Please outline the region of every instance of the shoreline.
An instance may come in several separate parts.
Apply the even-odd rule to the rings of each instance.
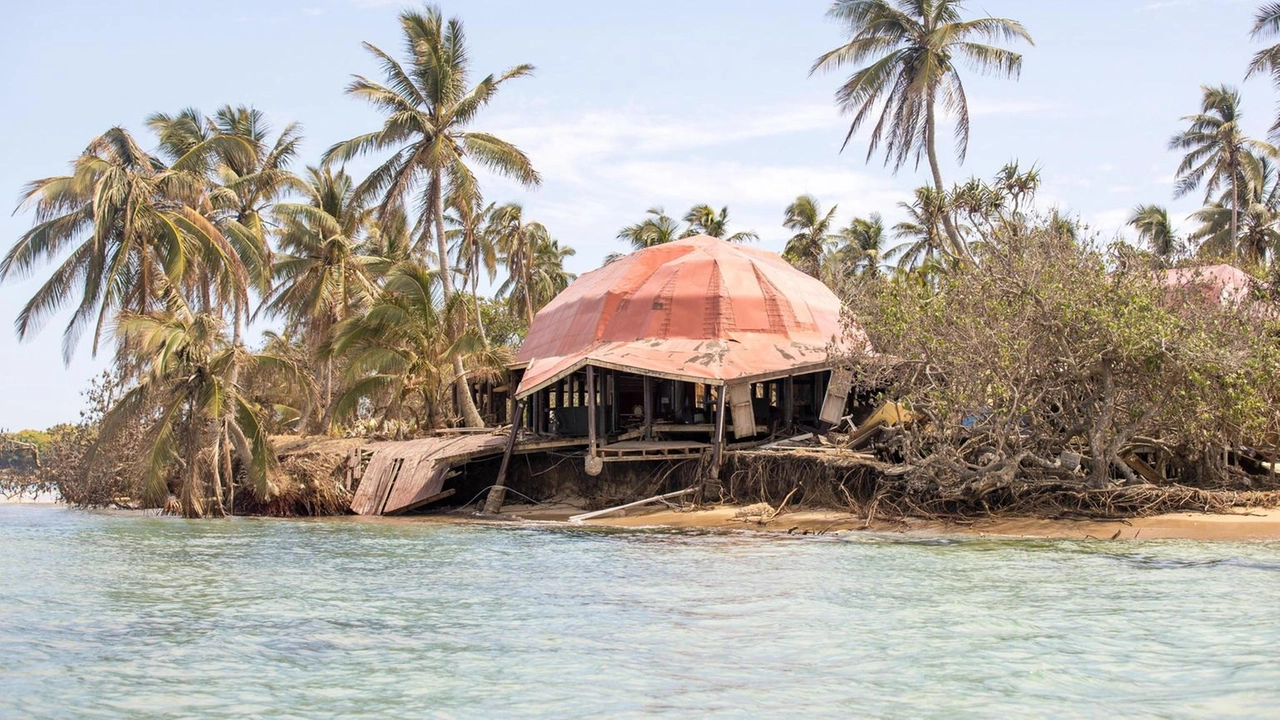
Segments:
[[[951,536],[1094,540],[1136,540],[1280,541],[1280,508],[1257,509],[1226,514],[1198,513],[1171,513],[1138,518],[1103,520],[1050,519],[1000,516],[967,520],[908,518],[895,521],[877,520],[867,523],[865,519],[846,512],[829,510],[798,510],[784,513],[767,521],[738,517],[743,506],[724,506],[695,510],[655,509],[573,523],[567,519],[582,510],[571,506],[525,506],[510,506],[503,515],[516,520],[563,523],[567,527],[654,528],[721,530],[742,530],[765,533],[811,535],[854,532],[916,536]]]

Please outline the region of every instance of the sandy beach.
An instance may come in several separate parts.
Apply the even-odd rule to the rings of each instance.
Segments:
[[[901,521],[875,521],[869,524],[864,519],[845,512],[826,510],[801,510],[784,513],[768,521],[743,516],[741,506],[720,506],[711,508],[685,511],[666,508],[649,510],[637,509],[619,515],[585,521],[584,526],[617,527],[656,527],[737,530],[798,534],[821,534],[855,531],[920,535],[964,535],[1104,540],[1175,539],[1228,541],[1280,541],[1280,508],[1252,510],[1229,514],[1180,513],[1122,520],[1076,520],[1000,517],[963,521],[950,521],[907,518]],[[570,523],[569,518],[583,510],[567,505],[507,506],[506,514],[514,519]]]

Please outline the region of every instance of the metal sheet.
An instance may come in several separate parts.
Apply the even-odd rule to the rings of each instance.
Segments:
[[[580,277],[537,314],[516,361],[527,368],[516,395],[523,398],[552,381],[586,364],[617,367],[718,385],[747,378],[775,375],[826,363],[829,349],[871,351],[864,334],[855,329],[849,337],[844,334],[840,300],[821,282],[793,268],[774,253],[705,236],[697,236],[639,251]]]

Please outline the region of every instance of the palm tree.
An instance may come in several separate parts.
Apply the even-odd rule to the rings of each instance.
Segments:
[[[65,258],[21,310],[14,326],[24,339],[77,293],[80,298],[62,336],[64,357],[68,362],[82,331],[93,325],[93,352],[96,356],[103,333],[118,312],[143,314],[159,306],[165,297],[183,284],[195,257],[217,255],[230,264],[231,251],[220,234],[194,207],[203,191],[201,179],[185,161],[169,168],[159,159],[145,152],[125,129],[117,127],[94,139],[74,162],[72,174],[35,180],[24,188],[19,208],[34,208],[35,225],[21,237],[0,262],[0,280],[27,276],[37,263]]]
[[[446,298],[452,295],[444,221],[444,198],[448,190],[463,195],[476,192],[477,182],[467,162],[478,162],[492,171],[533,187],[541,181],[527,157],[515,146],[491,134],[466,129],[506,81],[531,74],[531,65],[519,65],[498,76],[488,75],[469,89],[470,64],[461,22],[456,18],[445,21],[439,9],[429,5],[424,12],[404,11],[400,16],[408,68],[374,45],[365,42],[364,47],[380,61],[385,78],[385,85],[357,75],[346,91],[369,102],[388,116],[380,129],[334,145],[325,154],[325,162],[346,161],[364,154],[392,150],[392,156],[372,171],[356,191],[361,198],[380,196],[382,214],[403,207],[413,193],[422,214],[415,227],[419,247],[426,247],[434,227],[440,283]],[[467,426],[484,426],[470,393],[461,358],[455,358],[454,366],[457,397]],[[454,326],[452,336],[461,336],[461,329]]]
[[[617,235],[617,239],[627,241],[633,249],[638,250],[670,242],[678,239],[679,228],[677,222],[672,218],[666,215],[663,208],[655,206],[646,210],[647,217],[635,224],[624,227]]]
[[[1136,230],[1140,238],[1163,263],[1167,265],[1179,251],[1179,241],[1171,225],[1166,208],[1152,204],[1138,205],[1127,223]]]
[[[867,154],[868,162],[883,142],[887,162],[897,171],[912,158],[918,166],[922,154],[927,156],[937,194],[946,192],[936,155],[937,104],[954,116],[957,157],[963,163],[966,154],[970,128],[967,98],[955,61],[962,58],[982,73],[1014,78],[1020,75],[1022,55],[983,42],[1023,40],[1034,46],[1032,38],[1021,24],[1011,19],[988,17],[963,20],[961,0],[837,0],[827,15],[845,25],[851,40],[817,58],[810,72],[833,71],[863,63],[836,92],[837,103],[843,112],[854,115],[842,149],[880,107],[879,116],[873,127]],[[964,256],[964,244],[950,217],[941,218],[955,253]]]
[[[882,216],[878,213],[873,213],[867,218],[854,218],[846,229],[839,234],[845,244],[840,250],[847,249],[852,256],[852,267],[867,275],[874,276],[879,274],[881,265],[886,255],[884,244],[884,228]]]
[[[830,230],[837,207],[833,205],[827,212],[823,213],[819,202],[813,195],[805,194],[799,196],[785,209],[783,227],[797,232],[788,240],[782,256],[796,267],[815,278],[820,276],[823,260],[834,240]]]
[[[577,254],[573,247],[561,246],[557,240],[548,236],[538,238],[535,249],[529,286],[533,308],[535,313],[552,300],[576,278],[575,274],[567,272],[564,267],[564,260]]]
[[[683,219],[689,224],[682,237],[688,237],[696,235],[703,235],[723,239],[729,242],[744,242],[758,240],[758,235],[753,231],[746,231],[728,234],[728,212],[727,207],[722,207],[718,213],[710,206],[706,204],[700,204],[692,207]]]
[[[1199,255],[1213,259],[1230,258],[1252,265],[1260,264],[1266,261],[1268,254],[1275,255],[1280,249],[1280,186],[1275,165],[1270,161],[1262,159],[1262,184],[1249,188],[1245,201],[1238,209],[1225,207],[1222,203],[1213,203],[1192,214],[1191,218],[1199,222],[1199,227],[1188,236],[1189,240],[1200,243]],[[1233,214],[1238,216],[1239,226],[1233,234],[1232,227]]]
[[[472,330],[452,341],[447,331],[449,315],[465,311],[459,294],[445,301],[437,272],[409,262],[393,267],[385,279],[382,293],[367,312],[348,318],[336,327],[334,350],[348,358],[346,388],[335,404],[335,418],[349,417],[367,403],[375,407],[374,416],[392,425],[400,435],[425,419],[425,427],[436,427],[445,419],[439,416],[440,408],[446,407],[453,387],[453,361],[468,358],[474,370],[488,368],[490,373],[510,360],[509,348],[487,348]]]
[[[530,325],[539,306],[534,286],[538,260],[537,253],[542,245],[551,241],[550,233],[541,223],[524,221],[522,205],[515,203],[509,203],[492,210],[488,230],[495,242],[503,265],[507,268],[508,276],[499,289],[499,294],[507,298],[514,311],[523,314]]]
[[[1248,195],[1249,189],[1262,183],[1262,158],[1276,156],[1276,149],[1267,143],[1246,137],[1240,123],[1240,95],[1235,89],[1224,86],[1202,86],[1202,105],[1200,113],[1182,118],[1189,123],[1187,129],[1170,139],[1169,148],[1186,152],[1176,172],[1175,197],[1182,197],[1204,186],[1206,204],[1213,203],[1215,194],[1221,193],[1220,203],[1231,209],[1230,229],[1231,237],[1238,237],[1240,202]]]
[[[1280,89],[1280,44],[1274,44],[1257,52],[1250,63],[1246,76],[1246,80],[1256,74],[1263,73],[1270,75],[1274,86]],[[1256,40],[1273,39],[1280,31],[1280,2],[1271,2],[1265,4],[1256,12],[1254,25],[1251,30],[1251,37]],[[1273,140],[1280,132],[1280,116],[1269,130]]]
[[[274,265],[275,284],[263,307],[269,315],[286,317],[290,327],[301,329],[314,357],[321,357],[322,416],[310,418],[312,426],[324,431],[328,430],[333,389],[333,357],[326,347],[332,343],[334,327],[353,313],[366,306],[378,289],[369,269],[376,259],[359,254],[360,233],[371,211],[361,206],[351,177],[342,170],[310,167],[307,172],[306,203],[276,203],[274,213],[280,225],[277,235],[281,252]]]
[[[491,234],[485,231],[485,226],[495,206],[491,203],[483,207],[480,196],[464,196],[452,194],[448,197],[446,219],[453,229],[447,232],[453,250],[457,270],[465,285],[469,285],[476,326],[483,341],[487,344],[488,338],[482,317],[478,289],[481,273],[486,274],[490,283],[496,278],[498,259],[497,246]]]
[[[893,229],[895,238],[905,239],[909,242],[894,247],[885,255],[887,259],[897,257],[901,268],[938,260],[938,256],[946,255],[946,238],[943,231],[943,219],[948,216],[947,197],[928,186],[916,188],[914,201],[910,203],[901,202],[897,205],[906,213],[908,219],[896,224]]]
[[[144,457],[140,461],[147,501],[158,505],[169,493],[169,478],[180,473],[178,499],[180,511],[189,518],[224,513],[234,506],[235,476],[230,459],[234,450],[254,495],[264,501],[271,497],[276,456],[266,430],[264,412],[233,378],[244,368],[270,365],[288,377],[296,377],[296,368],[280,356],[250,354],[230,342],[220,313],[193,312],[180,297],[170,296],[167,309],[144,314],[125,314],[116,330],[137,357],[146,359],[147,368],[136,385],[121,397],[104,418],[99,438],[109,438],[128,424],[147,423]],[[94,461],[97,445],[89,461]]]

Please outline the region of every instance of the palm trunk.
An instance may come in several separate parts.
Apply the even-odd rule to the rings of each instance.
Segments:
[[[433,172],[431,205],[434,217],[441,284],[446,303],[452,294],[452,281],[450,275],[443,217],[442,173],[437,170]],[[484,427],[484,422],[474,403],[461,357],[455,355],[453,362],[459,407],[466,427]],[[461,333],[454,319],[450,318],[451,329],[455,340]]]
[[[1238,257],[1244,256],[1239,245],[1238,218],[1238,213],[1239,197],[1238,193],[1239,185],[1239,173],[1238,169],[1234,169],[1232,179],[1231,233],[1231,238],[1232,248]]]
[[[485,347],[488,347],[489,343],[486,329],[483,322],[478,297],[478,267],[477,271],[472,275],[471,292],[473,299],[473,304],[476,323]]]
[[[939,166],[936,150],[936,128],[934,95],[931,91],[927,104],[926,131],[926,141],[927,153],[935,188],[941,198],[945,198],[945,189]],[[966,246],[960,237],[948,210],[944,206],[942,214],[942,220],[945,231],[952,246],[953,253],[960,258],[971,259]]]

